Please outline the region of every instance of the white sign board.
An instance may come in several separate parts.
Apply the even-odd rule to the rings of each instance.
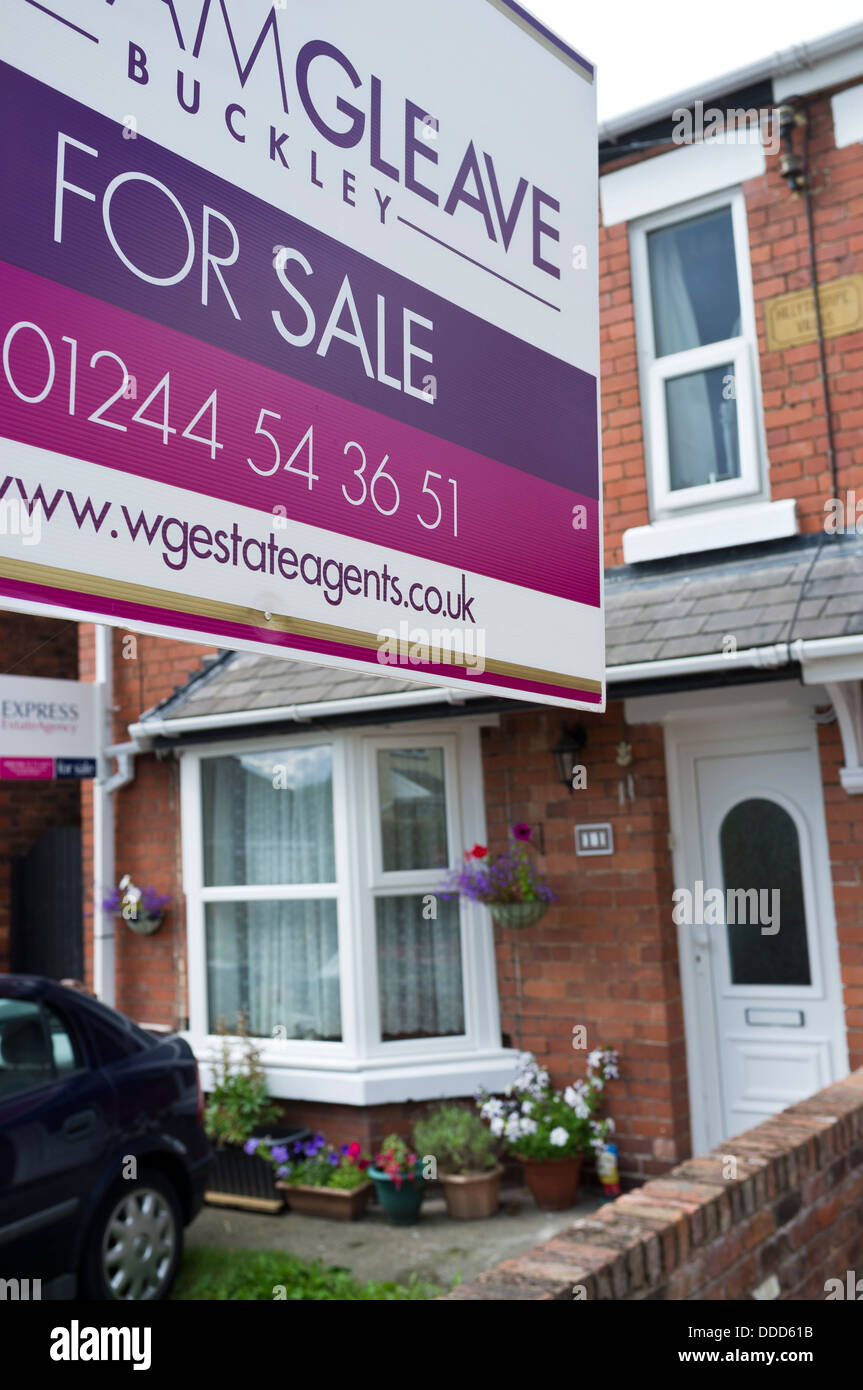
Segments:
[[[96,775],[99,746],[99,692],[96,684],[0,674],[0,780],[40,780],[91,777]]]
[[[510,0],[241,0],[55,0],[50,6],[7,0],[0,37],[0,114],[6,171],[0,204],[0,600],[127,626],[494,694],[597,710],[605,707],[598,421],[597,145],[593,67]]]

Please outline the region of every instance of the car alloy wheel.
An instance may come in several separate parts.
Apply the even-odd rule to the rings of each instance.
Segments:
[[[135,1188],[120,1199],[111,1212],[105,1225],[101,1251],[102,1276],[109,1295],[118,1300],[157,1300],[163,1296],[172,1274],[177,1246],[177,1228],[176,1215],[162,1193],[147,1185]]]

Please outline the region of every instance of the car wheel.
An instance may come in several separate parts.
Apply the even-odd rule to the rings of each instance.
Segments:
[[[174,1282],[182,1254],[183,1224],[176,1192],[168,1180],[156,1172],[145,1172],[139,1179],[132,1181],[121,1180],[114,1184],[101,1203],[88,1236],[82,1271],[82,1286],[85,1297],[101,1301],[157,1301],[166,1298]]]

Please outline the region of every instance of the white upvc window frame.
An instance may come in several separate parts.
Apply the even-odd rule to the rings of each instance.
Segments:
[[[376,755],[379,747],[443,747],[446,783],[448,851],[451,868],[463,863],[463,844],[486,841],[479,728],[487,716],[448,721],[412,721],[396,726],[355,729],[309,729],[296,734],[222,741],[184,750],[181,755],[183,875],[186,898],[189,1007],[188,1038],[202,1064],[205,1088],[218,1038],[209,1031],[207,990],[206,905],[215,901],[333,897],[337,902],[342,1034],[341,1042],[270,1038],[256,1039],[273,1096],[361,1104],[471,1093],[478,1086],[506,1085],[514,1075],[516,1053],[502,1047],[492,926],[487,909],[459,900],[465,1027],[459,1036],[383,1042],[380,1038],[374,893],[433,893],[446,870],[384,872],[381,866]],[[332,746],[336,880],[334,884],[214,887],[204,885],[201,768],[205,758],[319,745]]]
[[[734,187],[667,209],[630,224],[634,308],[641,394],[644,405],[645,446],[651,514],[654,520],[742,501],[767,499],[766,445],[761,408],[757,338],[745,202],[741,188]],[[648,233],[727,207],[731,214],[741,316],[741,335],[660,358],[656,354],[648,250]],[[740,477],[676,490],[671,488],[665,389],[667,380],[730,363],[734,379],[740,461]]]

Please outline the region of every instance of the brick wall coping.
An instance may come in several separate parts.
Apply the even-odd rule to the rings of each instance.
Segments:
[[[787,1298],[821,1276],[813,1261],[813,1244],[837,1219],[841,1204],[830,1193],[844,1188],[844,1210],[854,1218],[850,1237],[859,1252],[863,1190],[863,1068],[718,1147],[615,1199],[547,1241],[455,1288],[441,1300],[536,1300],[681,1298],[751,1298],[760,1281],[781,1270],[779,1298]],[[817,1255],[830,1255],[837,1267],[851,1257],[848,1231],[844,1232],[845,1250],[823,1235]],[[727,1176],[730,1156],[736,1159],[736,1179]]]

